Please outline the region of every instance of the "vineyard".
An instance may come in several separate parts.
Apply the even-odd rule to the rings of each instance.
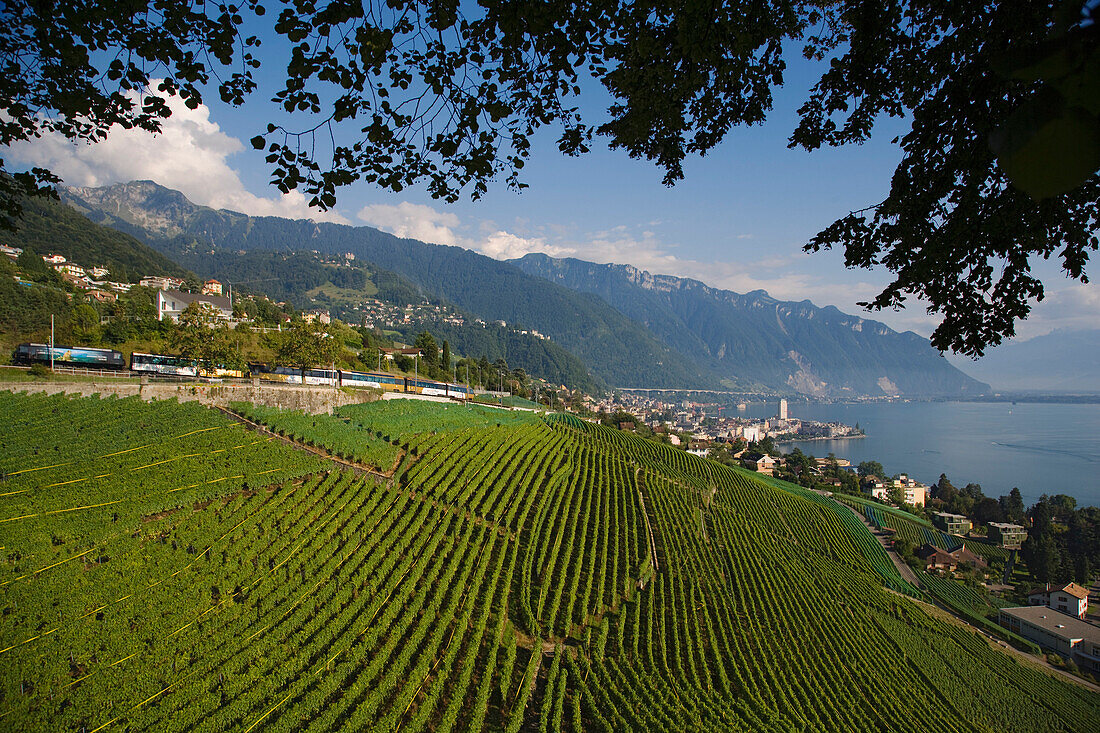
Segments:
[[[264,425],[276,433],[311,446],[322,446],[341,458],[370,466],[379,471],[388,471],[399,457],[399,450],[393,439],[387,439],[374,431],[364,430],[352,424],[349,419],[327,414],[312,415],[299,411],[289,411],[243,402],[235,402],[230,405],[231,410],[251,421]]]
[[[887,528],[896,532],[897,536],[906,540],[917,546],[930,544],[948,551],[953,551],[965,545],[967,549],[987,560],[1007,561],[1009,552],[1003,548],[984,542],[948,534],[934,527],[926,520],[891,506],[848,495],[838,495],[838,500],[852,507],[865,516],[871,524],[880,529]]]
[[[1007,655],[970,629],[927,612],[858,517],[832,500],[782,483],[769,483],[678,450],[564,416],[541,418],[459,406],[382,403],[357,405],[312,425],[309,439],[338,451],[373,442],[409,454],[392,482],[359,475],[245,429],[214,412],[186,404],[0,395],[0,419],[4,420],[0,489],[0,727],[34,731],[467,731],[715,731],[1094,731],[1100,723],[1098,696]],[[261,422],[304,421],[306,416],[265,414]]]

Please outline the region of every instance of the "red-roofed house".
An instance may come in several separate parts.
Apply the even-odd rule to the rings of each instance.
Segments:
[[[1046,606],[1081,619],[1085,618],[1088,606],[1088,590],[1080,585],[1072,583],[1058,585],[1048,584],[1044,587],[1033,589],[1028,596],[1029,606]]]

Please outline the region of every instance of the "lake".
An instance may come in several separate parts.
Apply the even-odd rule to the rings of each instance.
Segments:
[[[787,453],[795,447],[819,457],[832,453],[854,464],[867,460],[880,461],[888,474],[905,473],[924,483],[935,483],[942,472],[959,488],[970,482],[981,484],[986,495],[997,497],[1018,486],[1027,505],[1036,502],[1041,495],[1062,493],[1075,497],[1080,505],[1100,506],[1100,404],[1035,404],[938,402],[825,404],[791,402],[788,416],[821,421],[838,421],[851,425],[858,423],[868,435],[859,439],[795,442],[780,447]],[[755,417],[776,415],[777,403],[750,403],[744,413],[731,410],[725,414]]]

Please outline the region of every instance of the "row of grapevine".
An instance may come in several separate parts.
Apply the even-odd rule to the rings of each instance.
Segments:
[[[230,406],[233,411],[251,421],[262,424],[279,434],[310,446],[324,446],[339,457],[371,466],[379,471],[389,471],[398,457],[399,448],[387,441],[366,432],[351,424],[349,420],[326,414],[313,415],[300,411],[289,411],[243,402],[234,402]]]

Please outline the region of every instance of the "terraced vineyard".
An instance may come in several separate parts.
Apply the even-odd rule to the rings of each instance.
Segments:
[[[279,434],[311,446],[322,446],[341,458],[368,465],[379,471],[386,471],[391,469],[399,456],[399,450],[394,440],[387,440],[379,433],[362,429],[346,418],[325,414],[312,415],[299,411],[289,411],[243,402],[235,402],[230,405],[232,411]]]
[[[336,415],[347,420],[353,425],[369,432],[375,432],[385,439],[395,439],[416,434],[441,431],[539,422],[539,418],[529,412],[504,410],[472,404],[439,403],[407,399],[394,399],[387,401],[345,406],[337,410]]]
[[[622,730],[1093,731],[1100,722],[1098,696],[1008,657],[966,627],[944,621],[883,583],[902,584],[879,545],[850,511],[816,494],[767,482],[655,443],[565,417],[464,427],[440,407],[434,433],[430,410],[418,414],[417,431],[396,436],[412,457],[392,483],[331,469],[273,442],[247,443],[250,434],[213,414],[183,405],[0,396],[0,417],[20,430],[5,430],[4,478],[0,500],[0,608],[0,726],[22,730],[182,730],[283,731]],[[169,496],[191,464],[209,481],[212,461],[233,460],[234,480],[196,485]],[[100,438],[94,427],[100,413],[122,438]],[[117,486],[90,476],[110,469],[113,476],[143,476]],[[368,405],[357,407],[363,425],[378,426]],[[53,451],[55,428],[74,454]],[[64,476],[47,474],[58,459],[71,461]],[[59,485],[69,475],[83,483]]]

